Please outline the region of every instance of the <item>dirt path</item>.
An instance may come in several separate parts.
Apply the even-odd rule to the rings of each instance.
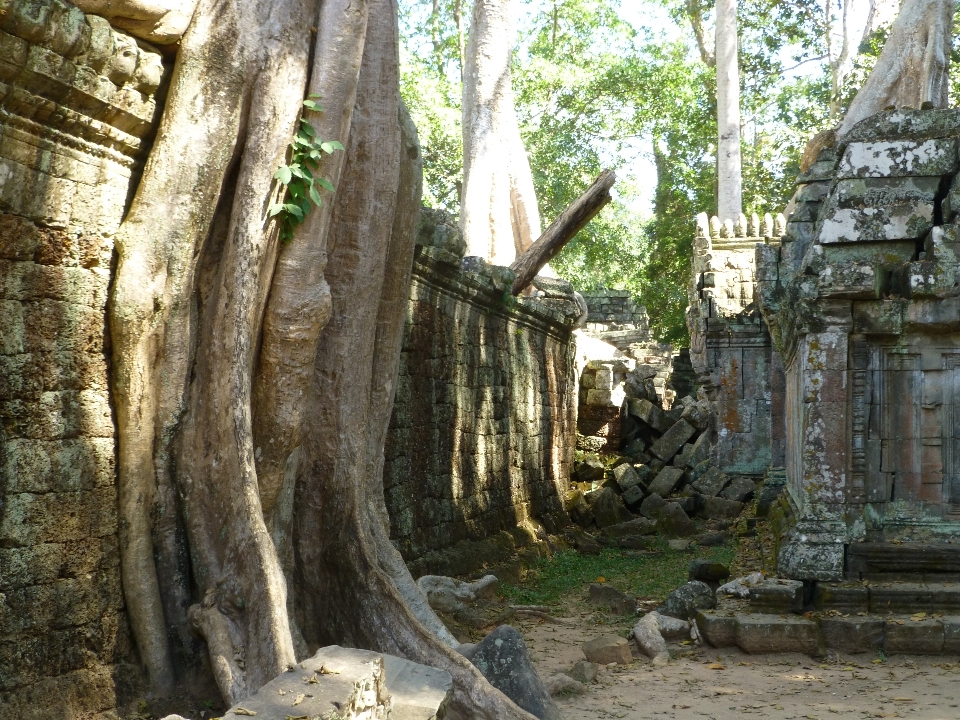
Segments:
[[[603,668],[598,679],[583,696],[560,696],[556,699],[567,720],[587,720],[669,718],[708,718],[730,720],[749,714],[773,720],[801,718],[823,720],[836,716],[853,718],[900,717],[921,720],[957,720],[960,716],[960,664],[955,657],[892,656],[878,664],[871,655],[836,656],[816,661],[802,654],[748,655],[736,649],[694,649],[673,644],[672,654],[686,653],[690,656],[672,660],[668,666],[655,668],[636,651],[633,665]],[[534,662],[543,677],[569,669],[576,661],[582,660],[581,643],[619,628],[596,626],[592,612],[572,616],[565,625],[514,620],[528,642]]]

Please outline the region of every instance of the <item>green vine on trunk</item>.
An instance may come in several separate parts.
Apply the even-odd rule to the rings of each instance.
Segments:
[[[314,205],[319,207],[322,202],[318,186],[332,193],[336,189],[328,180],[315,174],[319,169],[323,153],[329,155],[336,151],[345,149],[339,141],[322,141],[308,120],[300,118],[300,128],[290,146],[290,161],[288,165],[281,165],[273,175],[285,188],[282,202],[271,205],[268,212],[270,217],[279,216],[281,242],[292,241],[296,226],[302,224]],[[311,95],[302,103],[306,109],[316,112],[322,112],[322,107],[314,100],[320,95]]]

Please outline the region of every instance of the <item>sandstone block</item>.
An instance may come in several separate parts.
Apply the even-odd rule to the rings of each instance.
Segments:
[[[602,529],[612,525],[616,525],[622,521],[620,509],[622,506],[616,493],[611,488],[603,488],[585,495],[589,504],[598,528]]]
[[[699,581],[690,581],[669,593],[662,604],[655,609],[659,614],[683,620],[687,620],[696,616],[697,611],[715,609],[717,604],[716,597],[713,591],[706,583]]]
[[[592,604],[601,607],[608,608],[611,613],[617,615],[633,615],[636,611],[636,600],[614,587],[605,583],[592,583],[589,588],[589,599]]]
[[[567,673],[571,677],[581,683],[588,684],[596,682],[599,671],[599,664],[582,660],[577,662]]]
[[[730,483],[719,495],[724,499],[742,503],[749,499],[754,495],[756,488],[756,483],[752,480],[742,477],[738,477],[731,481]]]
[[[875,618],[871,619],[856,617],[843,617],[827,616],[820,619],[821,633],[826,647],[847,653],[853,653],[874,652],[883,645],[885,620]]]
[[[663,433],[670,429],[670,424],[661,409],[646,399],[630,399],[628,402],[628,410],[630,414],[639,419],[658,432]]]
[[[711,645],[718,648],[736,646],[737,617],[733,616],[722,615],[712,610],[701,610],[696,613],[694,620],[699,631],[704,640]]]
[[[714,497],[705,497],[701,514],[705,519],[725,520],[732,520],[738,517],[743,507],[743,503]]]
[[[825,610],[832,609],[847,613],[867,612],[869,608],[869,591],[867,587],[859,583],[851,582],[840,582],[834,583],[822,582],[817,584],[815,599],[815,603],[818,610]]]
[[[960,654],[960,616],[954,615],[950,615],[940,619],[944,629],[944,639],[943,654]]]
[[[951,175],[957,173],[958,159],[955,139],[946,138],[920,141],[905,140],[901,141],[853,142],[848,145],[837,168],[837,178],[848,178],[924,176]]]
[[[641,486],[638,484],[632,486],[622,493],[622,499],[626,505],[631,508],[635,508],[641,504],[644,498],[644,492]]]
[[[640,507],[640,513],[647,518],[655,518],[656,514],[668,503],[659,495],[654,493],[647,497],[642,503]]]
[[[669,502],[655,514],[659,530],[666,538],[677,538],[688,537],[696,533],[696,527],[677,502]]]
[[[623,463],[613,468],[613,474],[619,487],[621,492],[625,492],[630,488],[640,483],[639,476],[633,466],[627,463]]]
[[[614,635],[603,635],[584,644],[582,649],[588,661],[603,665],[614,663],[626,665],[631,663],[633,659],[630,650],[628,641],[624,638]]]
[[[707,468],[705,473],[697,480],[693,481],[692,485],[695,490],[702,495],[709,498],[717,497],[730,479],[716,467],[711,466]]]
[[[750,614],[737,616],[736,643],[741,650],[750,654],[797,652],[813,655],[818,653],[820,640],[816,622],[797,617],[773,615]]]
[[[698,559],[691,562],[688,574],[688,580],[697,580],[705,582],[718,582],[726,580],[730,575],[730,571],[728,567],[722,563],[703,559]]]
[[[648,489],[650,493],[654,493],[664,497],[670,495],[676,488],[679,484],[683,476],[684,472],[682,468],[669,466],[662,469],[650,485]]]
[[[799,613],[803,607],[803,582],[776,578],[769,578],[749,587],[748,597],[752,606],[756,611],[766,613]]]
[[[944,627],[938,620],[923,620],[918,622],[907,619],[896,621],[887,621],[885,625],[883,647],[889,653],[918,654],[940,654],[944,646]]]

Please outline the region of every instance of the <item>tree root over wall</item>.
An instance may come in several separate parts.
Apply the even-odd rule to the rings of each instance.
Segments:
[[[182,42],[160,129],[131,208],[116,238],[119,259],[110,308],[114,395],[117,410],[123,588],[137,646],[151,684],[162,694],[209,666],[227,703],[241,700],[318,646],[337,642],[387,652],[445,669],[455,677],[455,706],[468,717],[530,719],[453,650],[453,639],[427,605],[389,539],[382,484],[383,448],[395,388],[419,200],[421,171],[417,136],[399,100],[397,0],[201,0]],[[306,93],[320,93],[327,112],[309,117],[322,138],[342,140],[347,150],[327,159],[322,174],[338,186],[285,246],[266,210],[284,190],[272,179],[298,126],[302,99]]]

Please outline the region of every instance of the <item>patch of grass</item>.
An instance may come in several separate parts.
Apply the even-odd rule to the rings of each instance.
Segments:
[[[665,540],[658,540],[655,546],[660,554],[640,555],[613,549],[604,549],[599,556],[583,555],[573,550],[563,550],[539,562],[533,572],[519,585],[501,584],[501,591],[512,603],[523,604],[551,605],[573,592],[578,592],[602,576],[608,583],[627,593],[641,597],[659,599],[687,581],[690,561],[700,558],[731,565],[736,552],[736,542],[714,547],[696,547],[689,551],[670,550]]]

